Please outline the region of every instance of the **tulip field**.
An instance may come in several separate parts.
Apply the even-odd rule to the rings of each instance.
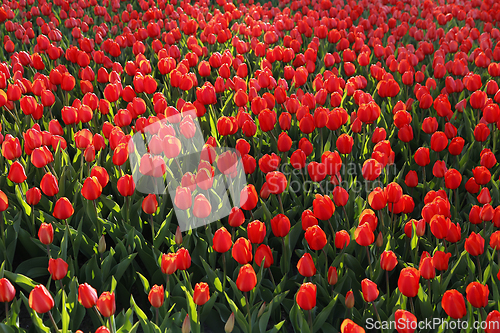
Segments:
[[[500,106],[500,3],[493,0],[275,0],[264,2],[235,0],[6,0],[0,6],[0,110],[0,303],[0,333],[88,333],[241,332],[245,333],[312,332],[473,332],[500,333]]]

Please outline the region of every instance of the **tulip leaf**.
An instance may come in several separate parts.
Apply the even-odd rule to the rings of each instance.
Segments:
[[[172,209],[171,209],[166,217],[166,218],[162,223],[157,233],[153,242],[155,248],[159,248],[162,244],[164,242],[168,240],[167,236],[169,232],[169,228],[173,214],[174,210]]]
[[[213,289],[214,287],[217,291],[222,292],[223,290],[221,282],[214,271],[211,268],[201,256],[200,258],[201,262],[207,274],[209,282],[211,285]]]
[[[67,333],[68,331],[70,319],[70,317],[67,310],[66,303],[66,294],[64,290],[62,290],[62,311],[61,315],[62,323],[62,333]]]
[[[116,267],[116,270],[113,275],[116,280],[119,281],[137,254],[138,253],[132,253],[127,257],[122,260]]]
[[[50,327],[45,326],[42,320],[35,311],[30,308],[28,298],[21,291],[20,295],[26,308],[27,308],[30,314],[31,319],[35,327],[38,331],[39,332],[46,333],[50,333]]]
[[[0,323],[0,333],[14,333],[16,332],[13,328],[6,325],[2,323]]]
[[[9,271],[4,271],[4,274],[6,278],[15,283],[25,290],[31,292],[31,290],[39,283],[37,283],[28,277],[24,276],[25,275],[13,273]]]
[[[142,273],[137,272],[136,273],[141,281],[143,285],[145,294],[146,293],[149,293],[150,289],[149,281],[141,274]]]
[[[130,304],[134,310],[134,311],[139,319],[142,329],[144,333],[151,333],[151,329],[149,324],[150,322],[147,316],[142,310],[140,307],[138,307],[132,295],[131,294],[130,300]]]
[[[21,205],[24,211],[27,216],[31,216],[31,206],[27,204],[26,200],[23,198],[23,194],[21,192],[21,187],[19,186],[15,186],[16,198],[17,196],[18,201]],[[26,192],[25,190],[24,192]]]
[[[323,325],[326,321],[330,315],[331,312],[336,303],[338,298],[338,293],[330,302],[327,306],[323,308],[319,314],[316,317],[314,321],[313,327],[313,331],[319,331],[319,329],[324,326]]]
[[[280,304],[289,292],[290,291],[285,291],[285,292],[278,295],[274,297],[267,307],[267,308],[261,316],[259,320],[259,328],[260,332],[264,332],[266,329],[275,304]]]
[[[224,293],[228,302],[229,305],[233,313],[235,314],[235,318],[238,323],[242,328],[244,332],[249,332],[249,326],[244,314],[240,311],[238,307],[235,303],[227,294],[228,293]]]
[[[181,289],[185,292],[188,308],[188,312],[191,323],[191,331],[194,333],[199,333],[200,331],[200,326],[198,322],[199,320],[197,310],[197,306],[194,301],[193,298],[187,288],[183,285],[181,285]]]

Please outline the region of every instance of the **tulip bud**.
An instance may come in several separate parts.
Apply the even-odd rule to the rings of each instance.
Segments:
[[[228,319],[225,325],[225,329],[224,327],[226,333],[231,333],[233,331],[234,327],[235,320],[234,313],[233,311]]]
[[[355,301],[354,296],[352,291],[348,291],[345,298],[345,303],[346,307],[350,309],[350,308],[354,307],[354,303]]]
[[[375,243],[377,247],[382,247],[384,242],[383,239],[382,233],[380,231],[379,233]]]
[[[261,306],[259,310],[257,318],[259,318],[264,312],[266,308],[266,303],[264,302]]]
[[[102,234],[99,240],[98,247],[98,252],[101,254],[105,252],[106,248],[105,236],[103,235]]]
[[[179,226],[178,225],[175,235],[175,241],[176,245],[181,245],[183,241],[182,233]]]
[[[190,333],[191,331],[191,326],[190,322],[189,315],[187,314],[183,322],[182,327],[182,333]]]

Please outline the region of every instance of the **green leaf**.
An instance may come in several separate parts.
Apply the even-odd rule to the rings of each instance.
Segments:
[[[316,317],[313,324],[313,332],[319,331],[319,330],[323,325],[330,315],[331,312],[336,303],[338,298],[338,293],[330,302],[327,306],[323,308],[319,314]]]
[[[23,208],[26,215],[29,216],[31,215],[31,207],[27,203],[23,197],[23,195],[20,190],[20,186],[15,186],[16,198],[17,196],[18,201],[21,205]]]
[[[6,278],[15,283],[25,290],[29,292],[35,287],[35,286],[39,284],[29,278],[21,274],[11,273],[13,272],[8,271],[4,271],[4,274]]]
[[[46,333],[50,333],[50,328],[44,325],[42,319],[30,308],[28,299],[21,291],[20,295],[26,308],[27,308],[30,314],[31,319],[34,325],[33,325],[38,331],[39,332]]]
[[[142,273],[137,272],[136,273],[141,281],[143,285],[145,294],[146,293],[149,293],[150,289],[149,281],[141,274]]]
[[[199,257],[205,270],[207,274],[209,282],[217,291],[222,292],[222,285],[220,280],[217,276],[216,274],[206,262],[203,258]]]
[[[70,319],[66,306],[66,294],[64,290],[62,290],[62,311],[61,315],[62,323],[62,333],[67,333],[68,331]]]
[[[0,323],[0,333],[14,333],[16,332],[13,328],[6,325],[2,323]]]
[[[249,326],[247,321],[245,318],[244,314],[240,311],[238,307],[230,297],[224,292],[225,295],[230,307],[232,311],[235,315],[235,318],[239,325],[242,327],[244,332],[249,332]]]
[[[188,308],[189,317],[191,322],[191,331],[194,333],[200,333],[200,326],[198,323],[198,315],[196,305],[190,293],[184,285],[181,285],[181,288],[184,292],[186,296]]]
[[[142,310],[142,309],[138,307],[132,295],[131,294],[130,300],[130,304],[134,310],[134,311],[139,319],[142,328],[144,333],[151,333],[151,328],[149,324],[150,322],[147,316]]]

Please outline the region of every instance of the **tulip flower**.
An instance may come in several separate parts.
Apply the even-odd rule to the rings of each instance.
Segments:
[[[51,258],[50,257],[49,262],[48,270],[51,275],[52,279],[56,281],[59,280],[63,279],[67,274],[68,270],[68,265],[64,260],[60,258],[56,259]]]
[[[244,265],[240,268],[236,282],[237,287],[240,291],[245,292],[251,291],[256,285],[257,283],[257,279],[256,274],[254,270],[250,264],[245,264],[247,265]]]
[[[213,248],[216,252],[220,253],[224,253],[226,252],[231,248],[232,244],[231,234],[229,233],[225,227],[222,227],[216,231],[213,237]]]
[[[74,212],[74,209],[71,203],[68,198],[64,197],[61,197],[56,203],[53,210],[53,216],[58,219],[63,220],[65,220],[72,216]]]
[[[263,242],[266,235],[266,224],[260,221],[256,220],[251,222],[247,225],[247,236],[251,243],[255,244],[259,244]]]
[[[40,314],[48,312],[54,307],[54,300],[49,292],[44,285],[37,285],[31,290],[29,297],[29,305],[31,309]]]
[[[313,260],[311,255],[309,253],[305,253],[299,260],[297,264],[297,268],[300,274],[305,277],[311,277],[315,275],[316,273],[316,268]]]
[[[416,316],[410,312],[402,309],[397,309],[394,315],[395,322],[397,323],[396,328],[397,332],[400,333],[411,333],[415,332],[415,328],[414,330],[413,327],[417,327],[418,322]]]
[[[162,256],[161,263],[161,267],[160,267],[163,274],[171,275],[172,274],[177,270],[177,263],[176,265],[177,259],[177,254],[175,253],[169,253],[167,254],[163,254]]]
[[[193,300],[196,305],[201,306],[204,304],[210,299],[210,295],[209,288],[208,284],[204,282],[201,282],[196,284],[194,289]]]
[[[263,260],[264,260],[264,268],[269,268],[274,262],[274,260],[271,248],[268,245],[262,244],[256,249],[255,256],[254,260],[256,264],[260,267]],[[274,279],[271,273],[271,277],[273,281]]]
[[[453,289],[445,292],[442,299],[441,304],[443,309],[445,310],[446,314],[455,319],[459,319],[463,318],[466,314],[466,308],[464,298],[457,290]]]
[[[341,325],[340,330],[341,333],[365,333],[365,330],[360,326],[350,319],[344,319],[344,320]]]
[[[412,267],[407,267],[400,271],[398,282],[398,288],[403,295],[410,298],[410,304],[412,307],[412,312],[414,312],[413,305],[412,297],[415,297],[418,293],[419,288],[420,286],[419,282],[420,274],[418,270]]]
[[[78,290],[78,300],[84,307],[88,309],[93,307],[96,305],[98,298],[96,290],[91,286],[86,283],[82,284],[80,284]]]
[[[318,250],[322,250],[327,243],[326,233],[318,226],[316,225],[308,228],[305,233],[305,238],[308,244],[311,249],[316,251]]]
[[[478,282],[471,282],[466,289],[466,297],[469,303],[476,308],[480,308],[488,306],[488,302],[489,290],[488,285],[483,285]]]
[[[296,301],[298,306],[302,309],[307,311],[313,309],[316,305],[316,299],[317,289],[316,285],[315,285],[311,283],[305,283],[303,284],[302,284],[298,291],[296,295]]]
[[[110,292],[103,292],[98,299],[96,303],[97,308],[101,314],[105,317],[109,317],[113,315],[116,312],[115,294]]]
[[[239,264],[244,265],[248,263],[252,260],[253,257],[252,252],[252,246],[249,240],[245,238],[241,237],[236,240],[236,241],[233,246],[232,251],[232,256]]]

